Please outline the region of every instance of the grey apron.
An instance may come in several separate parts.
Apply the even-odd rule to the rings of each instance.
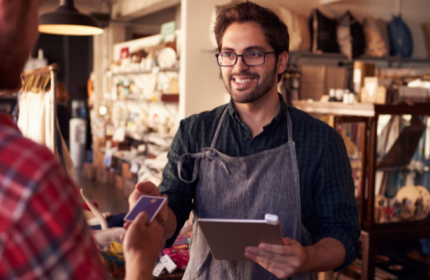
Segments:
[[[305,247],[312,243],[312,236],[303,225],[301,221],[301,214],[299,172],[296,157],[295,144],[292,139],[292,125],[289,113],[287,111],[288,129],[288,143],[281,146],[244,157],[231,157],[221,153],[214,148],[225,117],[228,111],[228,106],[224,111],[219,123],[210,148],[204,148],[202,153],[184,154],[178,162],[178,171],[181,180],[187,183],[191,183],[197,180],[196,191],[194,202],[194,213],[197,218],[244,219],[264,219],[266,213],[275,214],[279,216],[283,235],[299,242]],[[190,260],[183,279],[236,279],[279,279],[274,275],[252,261],[233,261],[215,260],[212,255],[202,233],[195,221],[190,246]],[[188,157],[195,158],[193,176],[191,181],[184,180],[181,176],[181,168],[183,163]],[[294,275],[291,279],[314,279],[312,272]]]

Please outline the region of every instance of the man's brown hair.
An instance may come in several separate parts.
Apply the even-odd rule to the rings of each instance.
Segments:
[[[225,9],[220,12],[217,18],[214,30],[218,46],[219,51],[221,51],[223,37],[226,30],[232,23],[236,23],[255,22],[263,29],[266,40],[274,49],[277,58],[280,53],[289,51],[289,37],[288,28],[272,10],[260,6],[254,3],[247,1]],[[279,80],[281,75],[278,75],[278,82]]]
[[[226,29],[230,24],[235,23],[255,22],[263,29],[267,42],[272,46],[277,53],[281,53],[284,51],[289,51],[289,36],[287,27],[273,11],[267,8],[262,7],[254,3],[248,1],[246,2],[237,4],[233,7],[224,9],[219,13],[214,30],[219,50],[220,52],[222,45],[222,39]]]

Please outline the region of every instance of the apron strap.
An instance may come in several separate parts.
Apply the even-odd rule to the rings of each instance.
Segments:
[[[193,153],[187,153],[181,156],[179,160],[177,165],[178,173],[180,180],[184,182],[189,184],[194,182],[197,178],[199,173],[199,169],[200,161],[203,156],[204,153],[203,152],[199,153],[191,154]],[[196,160],[194,164],[194,168],[192,177],[191,181],[186,180],[182,178],[181,172],[182,166],[184,162],[187,158],[196,158]]]
[[[292,127],[292,122],[290,116],[288,108],[287,111],[287,118],[288,134],[288,142],[293,142]]]
[[[214,138],[213,138],[210,149],[204,149],[204,151],[199,153],[187,153],[181,156],[179,160],[177,165],[178,171],[178,175],[181,181],[182,181],[189,184],[194,182],[198,177],[199,173],[200,160],[205,157],[209,160],[213,160],[211,156],[208,157],[209,153],[210,155],[210,150],[214,148],[215,145],[219,135],[221,129],[222,123],[228,111],[228,105],[224,110],[217,127]],[[181,173],[182,166],[184,162],[187,158],[195,158],[195,159],[192,178],[190,181],[188,180],[183,179]],[[229,173],[227,168],[223,162],[218,159],[215,159],[216,162],[222,166],[227,173]]]
[[[200,168],[200,162],[202,159],[208,161],[212,161],[216,164],[223,168],[225,172],[229,175],[230,175],[230,173],[227,167],[223,161],[216,156],[217,152],[216,150],[208,148],[204,148],[203,152],[191,154],[192,153],[187,153],[181,156],[179,160],[177,165],[179,178],[182,181],[189,184],[195,182],[198,177]],[[183,179],[181,174],[182,166],[184,162],[187,158],[194,158],[196,159],[194,163],[192,179],[190,181]]]
[[[224,119],[226,114],[227,114],[229,106],[226,106],[218,124],[217,129],[215,133],[215,135],[213,139],[210,147],[213,148],[214,148],[220,132],[222,125]]]

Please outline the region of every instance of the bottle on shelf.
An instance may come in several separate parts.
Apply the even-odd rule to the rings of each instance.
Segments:
[[[330,89],[329,92],[329,102],[335,102],[337,101],[336,97],[336,93],[335,89]]]

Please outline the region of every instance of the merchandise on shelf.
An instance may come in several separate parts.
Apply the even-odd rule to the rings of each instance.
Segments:
[[[382,115],[379,119],[378,127],[377,166],[375,185],[375,223],[384,223],[417,220],[421,220],[426,218],[430,212],[430,195],[429,191],[430,161],[430,138],[429,116],[392,115]]]

